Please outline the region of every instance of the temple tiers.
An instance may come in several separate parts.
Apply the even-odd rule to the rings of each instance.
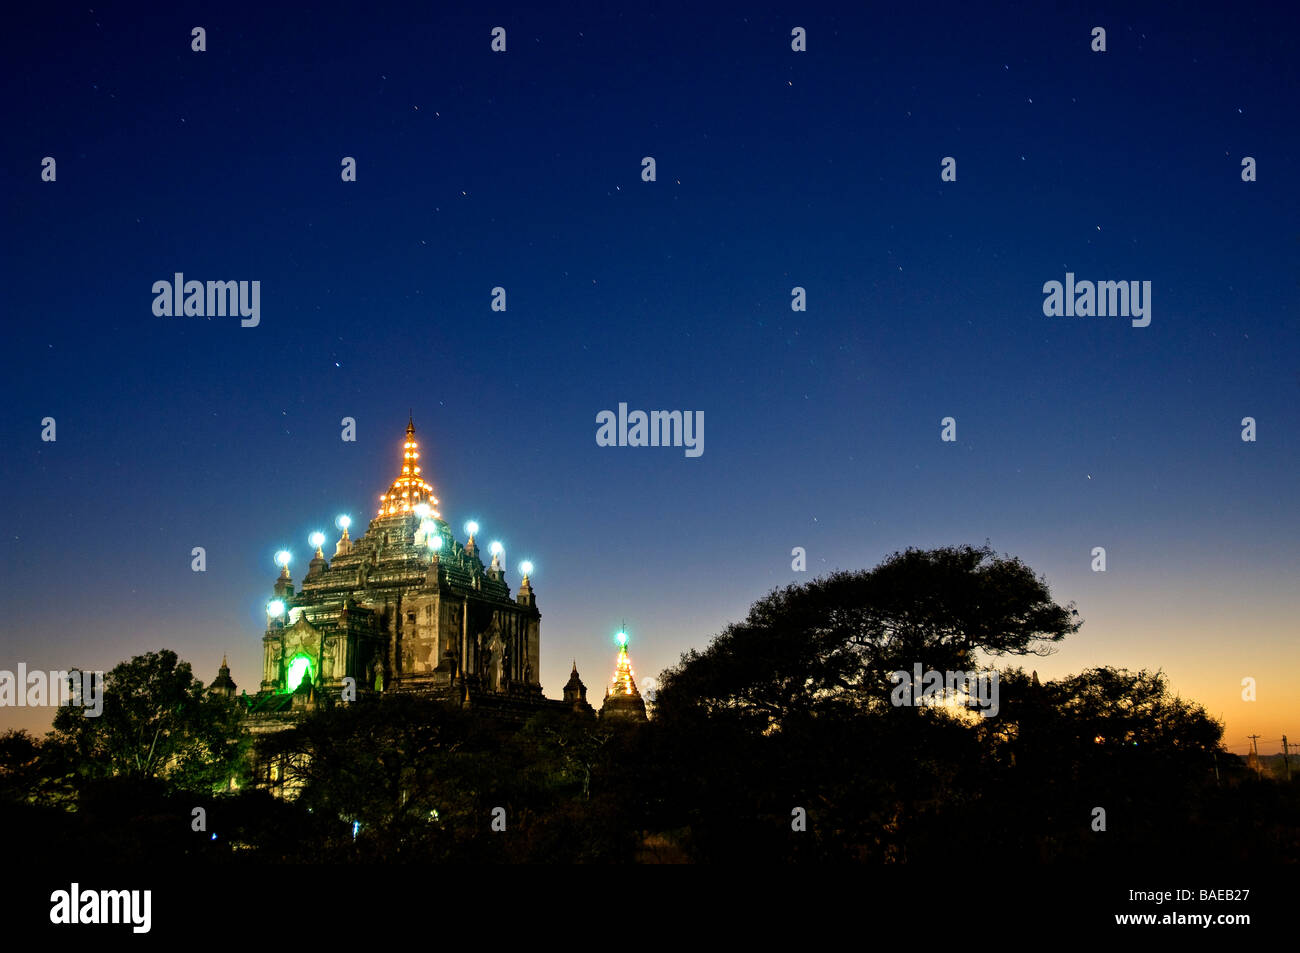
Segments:
[[[263,637],[263,672],[259,693],[248,701],[250,716],[289,712],[305,695],[296,691],[306,678],[313,689],[306,695],[314,705],[322,700],[349,700],[384,692],[423,692],[459,701],[486,695],[545,705],[540,682],[540,616],[531,582],[525,575],[514,596],[498,557],[485,568],[472,534],[462,544],[439,513],[437,496],[425,477],[413,420],[407,425],[399,474],[379,497],[378,511],[363,535],[351,539],[346,518],[340,519],[341,536],[329,561],[318,544],[300,588],[295,587],[284,552]]]
[[[290,727],[314,710],[413,692],[507,723],[521,725],[543,710],[584,718],[595,718],[575,663],[561,700],[545,699],[540,682],[540,614],[527,560],[517,564],[522,572],[517,591],[511,591],[500,547],[491,545],[491,564],[481,562],[476,523],[467,521],[463,544],[440,514],[438,498],[426,477],[413,420],[407,424],[398,475],[378,497],[377,512],[362,535],[352,538],[349,517],[338,517],[339,537],[328,559],[323,532],[310,535],[314,553],[298,586],[290,570],[292,555],[284,550],[275,557],[280,570],[272,583],[263,640],[263,670],[258,693],[233,697],[236,688],[225,662],[209,691],[235,701],[251,734],[264,736]],[[621,633],[618,668],[599,715],[629,721],[645,721],[647,708],[637,689],[627,655],[625,633]],[[307,753],[252,753],[256,781],[281,796],[296,797]]]

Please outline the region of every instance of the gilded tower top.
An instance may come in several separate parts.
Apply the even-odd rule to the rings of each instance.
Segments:
[[[640,696],[631,667],[627,649],[628,637],[624,629],[615,635],[619,646],[619,651],[616,670],[613,682],[608,691],[609,696],[622,696],[632,698],[639,698]]]
[[[404,445],[403,463],[400,474],[386,493],[380,495],[379,517],[414,512],[417,506],[424,504],[430,508],[429,515],[434,518],[441,518],[436,508],[439,501],[433,494],[433,488],[420,475],[422,469],[418,462],[420,456],[412,417],[408,423]]]
[[[613,683],[607,688],[605,697],[600,713],[601,718],[610,717],[644,722],[647,718],[646,706],[636,685],[627,650],[628,637],[625,629],[616,634],[616,639],[619,645],[618,661]]]

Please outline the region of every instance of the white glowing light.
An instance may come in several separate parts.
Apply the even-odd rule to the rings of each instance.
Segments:
[[[479,524],[472,519],[465,524],[465,531],[471,537],[477,534],[479,530]]]
[[[520,563],[520,570],[524,576],[529,576],[533,571],[533,563],[526,560]]]
[[[346,515],[340,515],[336,521],[336,525],[341,529],[345,531],[348,529],[351,523],[350,517]]]
[[[312,546],[318,548],[323,545],[325,538],[324,533],[318,531],[312,533],[309,538],[309,541]]]
[[[489,547],[489,551],[491,554],[499,556],[503,551],[503,545],[498,541],[493,541]]]
[[[430,549],[436,552],[442,548],[443,542],[442,538],[439,534],[433,533],[427,537],[427,543]]]
[[[284,601],[278,600],[272,600],[267,607],[267,612],[270,617],[275,618],[279,618],[283,616],[285,609]]]
[[[431,507],[425,503],[420,503],[414,507],[414,511],[422,520],[428,517],[431,511]]]
[[[293,658],[290,663],[286,674],[287,678],[287,687],[289,691],[295,690],[301,683],[304,675],[310,675],[310,659],[304,655],[300,655]]]
[[[275,558],[275,562],[283,568],[287,568],[288,565],[291,559],[291,554],[287,551],[283,550],[276,553]]]

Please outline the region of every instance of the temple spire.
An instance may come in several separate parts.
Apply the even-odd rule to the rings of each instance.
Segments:
[[[408,419],[404,444],[401,471],[386,493],[380,495],[379,517],[412,513],[418,505],[424,504],[429,506],[429,515],[435,519],[441,518],[437,510],[438,499],[434,496],[432,487],[421,475],[422,468],[418,461],[420,456],[418,444],[415,438],[415,431],[412,414]]]
[[[218,695],[233,699],[237,687],[230,675],[227,657],[224,653],[218,675],[213,681],[208,689],[209,694]]]
[[[579,676],[575,658],[569,681],[563,688],[563,701],[567,704],[576,712],[590,715],[594,712],[586,698],[586,687]]]
[[[628,637],[625,629],[616,634],[620,646],[613,683],[610,688],[610,695],[615,696],[634,697],[639,698],[640,694],[635,682],[635,678],[631,668],[627,647]]]
[[[634,721],[643,721],[647,719],[646,706],[636,685],[627,650],[628,637],[625,628],[618,632],[616,638],[619,644],[619,651],[615,675],[612,683],[606,689],[606,695],[600,712],[601,718],[610,717]]]
[[[343,515],[338,518],[337,523],[341,530],[341,535],[336,545],[336,549],[335,556],[350,554],[352,549],[352,542],[349,537],[348,530],[351,521],[349,516]]]

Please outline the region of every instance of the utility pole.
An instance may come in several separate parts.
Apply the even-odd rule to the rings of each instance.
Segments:
[[[1282,739],[1284,762],[1287,783],[1289,783],[1291,779],[1291,775],[1289,765],[1289,752],[1287,736],[1283,734]]]
[[[1252,754],[1255,765],[1257,776],[1262,776],[1261,768],[1257,746],[1257,739],[1261,736],[1254,734],[1248,737],[1252,740]]]

